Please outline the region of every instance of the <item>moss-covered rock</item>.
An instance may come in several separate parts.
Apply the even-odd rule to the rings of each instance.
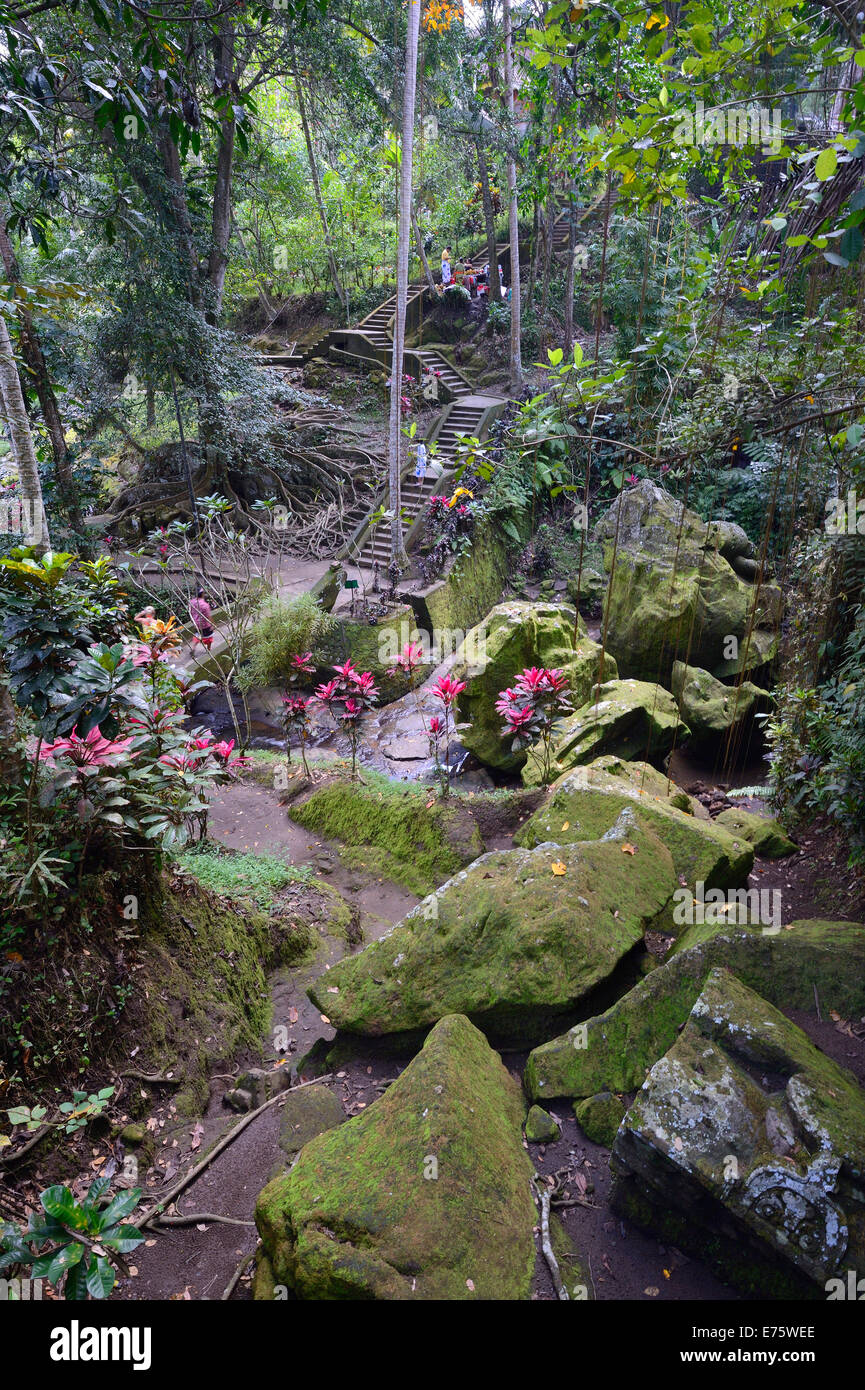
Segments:
[[[432,634],[440,648],[443,644],[443,634],[466,634],[481,621],[500,600],[511,571],[508,554],[513,545],[496,524],[489,522],[478,527],[468,553],[459,557],[443,578],[420,595],[407,595],[414,609],[420,626]]]
[[[545,801],[515,836],[515,843],[529,847],[548,841],[566,843],[597,839],[609,830],[624,807],[629,807],[641,823],[654,831],[670,851],[677,877],[693,888],[699,880],[709,887],[731,888],[745,883],[753,865],[753,848],[746,838],[738,838],[709,818],[702,806],[645,763],[627,763],[614,757],[603,757],[563,775],[550,788]],[[670,917],[664,928],[676,933],[679,929]]]
[[[865,927],[852,923],[812,920],[793,923],[786,930],[730,929],[706,924],[693,927],[676,945],[676,953],[605,1011],[531,1051],[524,1082],[530,1097],[544,1102],[559,1096],[586,1097],[604,1089],[625,1093],[641,1086],[649,1069],[670,1048],[692,1008],[708,972],[716,965],[726,965],[745,983],[779,1006],[812,1010],[816,991],[823,1009],[834,1009],[847,1017],[865,1013]]]
[[[577,1120],[589,1140],[608,1148],[612,1148],[616,1133],[626,1112],[624,1102],[608,1090],[574,1103],[574,1111]]]
[[[337,1028],[373,1036],[427,1028],[449,1012],[466,1013],[497,1040],[529,1039],[605,981],[665,909],[675,885],[671,856],[659,840],[626,809],[605,839],[589,843],[498,851],[486,854],[427,898],[379,941],[334,966],[308,992]]]
[[[741,730],[749,724],[758,708],[767,706],[772,696],[749,680],[733,686],[726,685],[705,670],[677,661],[673,665],[671,686],[683,720],[690,730],[692,742],[699,747],[713,747],[734,730]]]
[[[335,629],[317,644],[313,654],[319,680],[327,680],[333,675],[332,667],[350,658],[359,671],[374,675],[379,704],[385,704],[404,695],[408,688],[407,677],[394,666],[394,660],[408,641],[419,642],[421,638],[413,609],[404,604],[390,614],[373,622],[353,619],[346,611],[337,612]],[[429,673],[433,666],[429,663],[418,671],[416,680]]]
[[[538,1105],[530,1106],[525,1123],[525,1137],[531,1143],[545,1144],[555,1142],[561,1135],[560,1127],[550,1114]]]
[[[376,851],[376,862],[383,875],[419,894],[427,893],[484,851],[476,821],[467,806],[458,798],[436,799],[432,805],[414,792],[383,795],[357,784],[341,781],[333,782],[292,803],[290,811],[293,820],[324,837],[340,841],[343,845]]]
[[[553,743],[552,757],[554,777],[575,766],[588,764],[605,755],[614,755],[622,759],[643,759],[650,762],[661,762],[669,753],[675,740],[684,740],[688,733],[687,727],[682,724],[672,695],[660,686],[640,681],[611,679],[595,689],[588,701],[561,722]],[[531,749],[522,774],[524,785],[539,785],[544,777],[540,752]]]
[[[286,1097],[280,1108],[280,1130],[279,1145],[285,1154],[292,1157],[314,1138],[344,1122],[346,1118],[341,1102],[326,1085],[303,1086],[287,1092]]]
[[[797,847],[776,820],[745,811],[734,806],[721,812],[716,821],[732,834],[749,842],[754,848],[756,854],[766,858],[781,858],[796,852]]]
[[[675,658],[687,652],[692,663],[720,677],[761,665],[774,654],[778,594],[766,595],[762,604],[752,585],[738,576],[730,561],[742,543],[717,524],[709,525],[647,478],[636,485],[623,491],[598,524],[595,537],[605,545],[605,567],[611,575],[607,601],[608,644],[624,674],[650,681],[669,682]],[[734,638],[738,648],[731,654],[730,638]]]
[[[521,1142],[522,1101],[520,1091],[481,1034],[462,1016],[443,1018],[405,1071],[367,1111],[306,1144],[290,1173],[271,1182],[258,1197],[256,1220],[274,1279],[305,1300],[354,1299],[418,1300],[529,1299],[535,1258],[532,1230],[536,1217],[530,1190],[532,1168]]]
[[[618,1131],[611,1159],[614,1206],[660,1237],[702,1257],[748,1294],[790,1298],[806,1292],[825,1297],[825,1283],[847,1264],[858,1268],[865,1253],[865,1096],[853,1076],[817,1050],[807,1037],[775,1008],[722,967],[711,970],[678,1040],[653,1069]]]
[[[599,675],[601,648],[586,635],[582,621],[575,640],[576,612],[570,605],[513,601],[496,606],[482,623],[468,633],[458,655],[454,675],[468,683],[458,700],[458,718],[468,726],[461,734],[463,744],[485,764],[504,770],[518,770],[526,760],[525,751],[515,753],[503,733],[502,719],[494,707],[501,691],[512,686],[516,676],[524,669],[535,666],[563,670],[568,677],[573,704],[583,705]],[[614,663],[607,659],[604,672],[611,677],[617,674]]]

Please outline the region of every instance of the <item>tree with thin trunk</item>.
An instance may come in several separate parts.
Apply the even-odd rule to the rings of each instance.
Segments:
[[[19,329],[19,341],[21,356],[37,395],[43,420],[50,440],[60,494],[74,526],[79,530],[83,524],[78,496],[61,416],[37,329],[25,299],[17,297],[16,307]],[[5,219],[0,215],[0,253],[6,278],[10,285],[19,285],[22,279],[18,260],[6,231]]]
[[[436,288],[432,270],[426,254],[423,237],[418,218],[416,207],[412,201],[411,210],[411,219],[419,256],[428,287],[432,295],[436,293]]]
[[[512,18],[510,0],[503,0],[504,26],[504,68],[506,107],[509,123],[509,146],[506,159],[509,211],[510,266],[511,292],[510,339],[510,390],[515,393],[522,389],[523,381],[521,352],[520,269],[516,160],[512,145],[516,141]]]
[[[28,541],[40,555],[50,548],[50,543],[44,509],[38,466],[32,434],[7,324],[5,318],[0,313],[0,395],[9,426],[12,446],[19,474],[21,497],[25,509],[24,522]]]
[[[494,211],[487,159],[482,137],[478,136],[475,141],[476,148],[487,244],[487,256],[490,268],[488,287],[488,298],[490,303],[497,303],[501,301],[501,288],[498,273],[498,254]]]
[[[332,240],[326,209],[322,193],[317,160],[297,63],[296,55],[292,48],[292,56],[295,67],[294,82],[298,106],[307,152],[316,205],[324,235],[329,271],[334,288],[347,320],[348,316],[348,298],[342,284]]]
[[[391,376],[388,451],[389,508],[392,514],[391,521],[390,566],[402,567],[406,562],[401,516],[401,402],[408,282],[409,248],[411,229],[411,205],[414,115],[415,111],[421,0],[409,0],[405,73],[403,97],[401,155],[400,170],[398,242],[396,268],[397,279]]]

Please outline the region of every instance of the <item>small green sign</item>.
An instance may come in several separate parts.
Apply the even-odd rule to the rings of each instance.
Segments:
[[[359,581],[356,579],[347,579],[345,583],[345,588],[353,590],[359,588]]]

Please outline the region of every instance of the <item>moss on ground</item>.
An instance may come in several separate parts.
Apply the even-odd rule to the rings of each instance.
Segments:
[[[373,864],[380,873],[422,897],[483,852],[483,845],[473,816],[462,800],[437,798],[429,805],[430,788],[419,795],[416,790],[384,791],[346,782],[334,782],[313,792],[308,798],[291,806],[292,819],[325,838],[336,840],[345,846],[348,862]]]

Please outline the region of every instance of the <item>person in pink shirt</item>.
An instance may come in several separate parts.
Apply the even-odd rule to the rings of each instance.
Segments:
[[[189,607],[190,618],[196,630],[196,634],[193,638],[191,646],[194,651],[197,642],[207,650],[211,649],[214,633],[211,607],[204,596],[203,588],[199,587],[196,596],[190,600]]]

